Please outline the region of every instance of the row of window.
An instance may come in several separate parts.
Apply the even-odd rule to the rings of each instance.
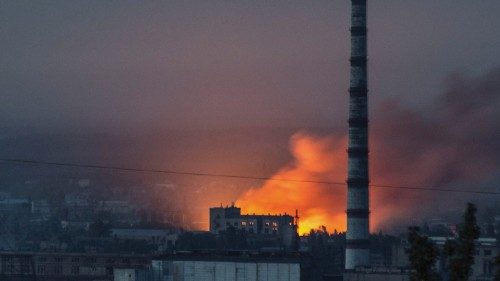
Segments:
[[[485,249],[483,253],[485,257],[486,256],[491,256],[492,254],[492,250],[490,249]],[[476,250],[476,255],[480,255],[480,253],[481,255],[480,250]]]
[[[255,224],[255,222],[253,221],[248,221],[250,222],[244,221],[239,222],[241,223],[235,222],[233,224],[236,228],[239,224],[242,226],[254,226]],[[276,227],[278,226],[278,223],[276,222],[266,222],[263,224],[267,227],[271,226]],[[227,222],[226,225],[229,226],[232,224],[230,222]]]
[[[87,263],[97,263],[97,258],[91,257],[89,258],[83,258],[84,262]],[[104,261],[107,263],[114,263],[118,261],[118,259],[112,258],[108,258]],[[63,258],[61,257],[55,257],[54,256],[53,261],[59,263],[63,262]],[[70,262],[76,263],[80,262],[80,258],[76,257],[70,258]],[[46,262],[50,260],[46,257],[39,257],[38,260],[40,262]],[[125,263],[129,263],[131,259],[127,258],[122,258],[121,257],[120,262]]]

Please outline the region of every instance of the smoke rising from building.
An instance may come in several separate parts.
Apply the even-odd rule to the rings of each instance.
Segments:
[[[247,213],[274,213],[285,212],[292,214],[295,209],[299,210],[300,221],[299,226],[299,234],[305,234],[321,225],[325,225],[331,230],[345,231],[345,186],[331,186],[322,184],[268,180],[259,188],[253,188],[245,192],[235,203]],[[344,181],[346,170],[345,145],[347,140],[343,137],[317,137],[301,133],[295,133],[290,140],[290,151],[295,159],[275,174],[270,179],[289,179],[327,181]]]
[[[0,147],[4,157],[192,171],[267,176],[294,162],[285,146],[291,134],[301,129],[333,135],[334,141],[344,138],[347,95],[348,33],[346,26],[349,1],[273,1],[237,2],[196,1],[124,2],[82,1],[55,1],[49,5],[33,1],[9,1],[3,5],[5,19],[1,35],[3,46],[0,83],[4,93],[0,97],[2,105]],[[373,184],[449,185],[453,188],[498,188],[500,143],[497,122],[500,118],[500,68],[486,71],[499,62],[500,29],[490,28],[500,24],[498,0],[474,1],[393,1],[389,3],[372,1],[370,7],[372,39],[370,69],[378,75],[371,77],[371,156],[375,163],[371,168]],[[404,216],[414,215],[415,220],[425,215],[416,206],[427,206],[434,211],[441,194],[377,189],[373,218],[381,217],[375,224],[385,230],[405,221]],[[206,207],[234,201],[252,187],[261,186],[255,182],[200,178],[189,182],[207,202]],[[29,178],[26,167],[1,164],[4,178],[17,176],[23,181]],[[471,77],[457,74],[448,79],[446,90],[441,94],[441,81],[446,74],[455,69],[485,74]],[[192,129],[189,133],[170,130],[178,127]],[[51,168],[30,167],[41,173]],[[399,96],[400,100],[387,100],[388,96]],[[428,21],[419,21],[424,13]],[[207,212],[200,209],[200,218]],[[73,169],[69,175],[79,175]],[[5,186],[14,187],[9,180]],[[254,128],[263,124],[268,128]],[[456,203],[445,201],[451,207]]]
[[[388,100],[372,109],[371,118],[372,131],[370,148],[371,162],[371,182],[377,184],[420,186],[445,186],[452,188],[498,190],[500,158],[500,136],[496,122],[500,117],[500,68],[494,68],[481,75],[456,74],[449,76],[442,94],[436,97],[431,106],[416,108],[407,106],[403,100]],[[1,139],[0,145],[9,158],[33,158],[69,162],[92,163],[151,168],[262,176],[280,176],[284,170],[287,177],[308,177],[345,182],[346,141],[345,128],[315,129],[303,131],[291,138],[291,153],[285,145],[295,129],[244,129],[233,131],[195,131],[191,133],[171,131],[167,134],[132,138],[128,136],[35,136]],[[386,231],[405,230],[405,225],[421,223],[422,218],[439,215],[451,210],[461,211],[463,195],[455,194],[374,188],[372,196],[372,218],[371,227],[373,231]],[[176,191],[190,195],[193,190],[199,199],[185,201],[194,213],[193,221],[206,223],[196,225],[202,229],[208,229],[207,208],[221,204],[229,204],[234,201],[248,199],[246,193],[265,194],[258,188],[269,186],[275,188],[278,184],[208,178],[181,178],[172,179],[185,187]],[[282,198],[273,198],[272,203],[262,201],[263,196],[253,196],[254,204],[260,208],[268,207],[273,212],[293,212],[297,208],[305,220],[307,212],[327,214],[323,218],[311,221],[311,229],[325,223],[329,230],[345,230],[345,222],[337,217],[345,217],[345,187],[314,186],[306,185],[313,191],[306,195],[320,195],[316,210],[313,196],[306,198],[303,204],[286,205]],[[2,179],[6,187],[16,187],[16,182],[8,177],[16,177],[22,182],[33,179],[30,172],[44,175],[55,167],[15,166],[2,164]],[[292,157],[300,152],[293,145],[301,139],[310,152],[318,155],[308,157],[331,165],[318,172],[302,172],[302,163]],[[85,171],[67,169],[59,171],[58,176],[87,176]],[[301,196],[301,185],[285,191],[290,196]],[[485,206],[493,199],[482,196],[473,199]],[[109,175],[108,171],[92,171],[102,176]],[[329,206],[322,204],[326,200],[339,203]],[[120,177],[124,175],[112,173],[111,177]],[[152,176],[141,174],[150,181]],[[156,174],[157,182],[161,182],[161,177]],[[302,233],[309,231],[303,228]]]
[[[371,142],[371,176],[373,184],[411,186],[443,186],[453,189],[477,189],[498,190],[497,186],[487,183],[499,180],[500,150],[500,136],[494,120],[500,119],[500,69],[493,69],[483,76],[475,77],[456,75],[450,77],[446,91],[436,99],[435,106],[426,110],[440,113],[425,116],[395,100],[389,100],[383,105],[375,109]],[[335,229],[345,231],[345,192],[342,186],[268,181],[260,187],[249,189],[238,201],[244,210],[257,211],[271,210],[276,212],[282,210],[290,212],[297,207],[301,214],[300,232],[305,233],[324,224],[331,232]],[[465,196],[458,194],[379,188],[373,187],[371,199],[372,212],[371,229],[375,231],[405,230],[406,225],[420,223],[423,218],[442,214],[455,208],[459,211]],[[291,138],[291,152],[295,160],[277,172],[272,178],[288,178],[343,182],[346,169],[346,136],[340,134],[318,137],[301,132]],[[468,108],[459,118],[452,118],[456,109]],[[467,198],[489,203],[488,198],[467,196]],[[480,101],[468,102],[484,96]]]

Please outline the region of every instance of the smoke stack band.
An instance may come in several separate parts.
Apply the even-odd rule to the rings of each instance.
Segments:
[[[351,31],[350,85],[349,114],[348,171],[347,183],[348,187],[347,206],[347,232],[345,270],[351,270],[359,266],[369,266],[369,199],[368,140],[367,65],[367,39],[366,16],[366,0],[352,0]]]

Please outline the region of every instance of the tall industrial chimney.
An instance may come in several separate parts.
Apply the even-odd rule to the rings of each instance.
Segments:
[[[360,266],[369,266],[369,199],[368,142],[367,64],[367,40],[366,17],[366,0],[352,0],[351,29],[350,88],[349,116],[348,173],[347,183],[348,187],[347,206],[347,232],[345,269],[350,270]]]

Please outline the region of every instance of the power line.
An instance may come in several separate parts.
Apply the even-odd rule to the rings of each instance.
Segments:
[[[4,162],[21,164],[36,165],[46,165],[64,167],[83,168],[100,169],[130,172],[151,173],[158,173],[176,175],[180,175],[206,177],[231,178],[234,179],[248,179],[253,180],[289,182],[302,183],[308,183],[334,185],[340,185],[345,186],[347,182],[326,181],[280,178],[274,178],[258,176],[252,176],[228,174],[202,173],[203,172],[188,172],[169,170],[132,168],[115,166],[84,164],[70,163],[56,162],[42,161],[23,159],[6,159],[0,158],[0,161]],[[500,195],[500,192],[490,191],[474,190],[456,189],[437,187],[413,186],[385,185],[369,184],[370,187],[393,189],[401,189],[425,191],[431,191],[475,194],[490,195]]]

